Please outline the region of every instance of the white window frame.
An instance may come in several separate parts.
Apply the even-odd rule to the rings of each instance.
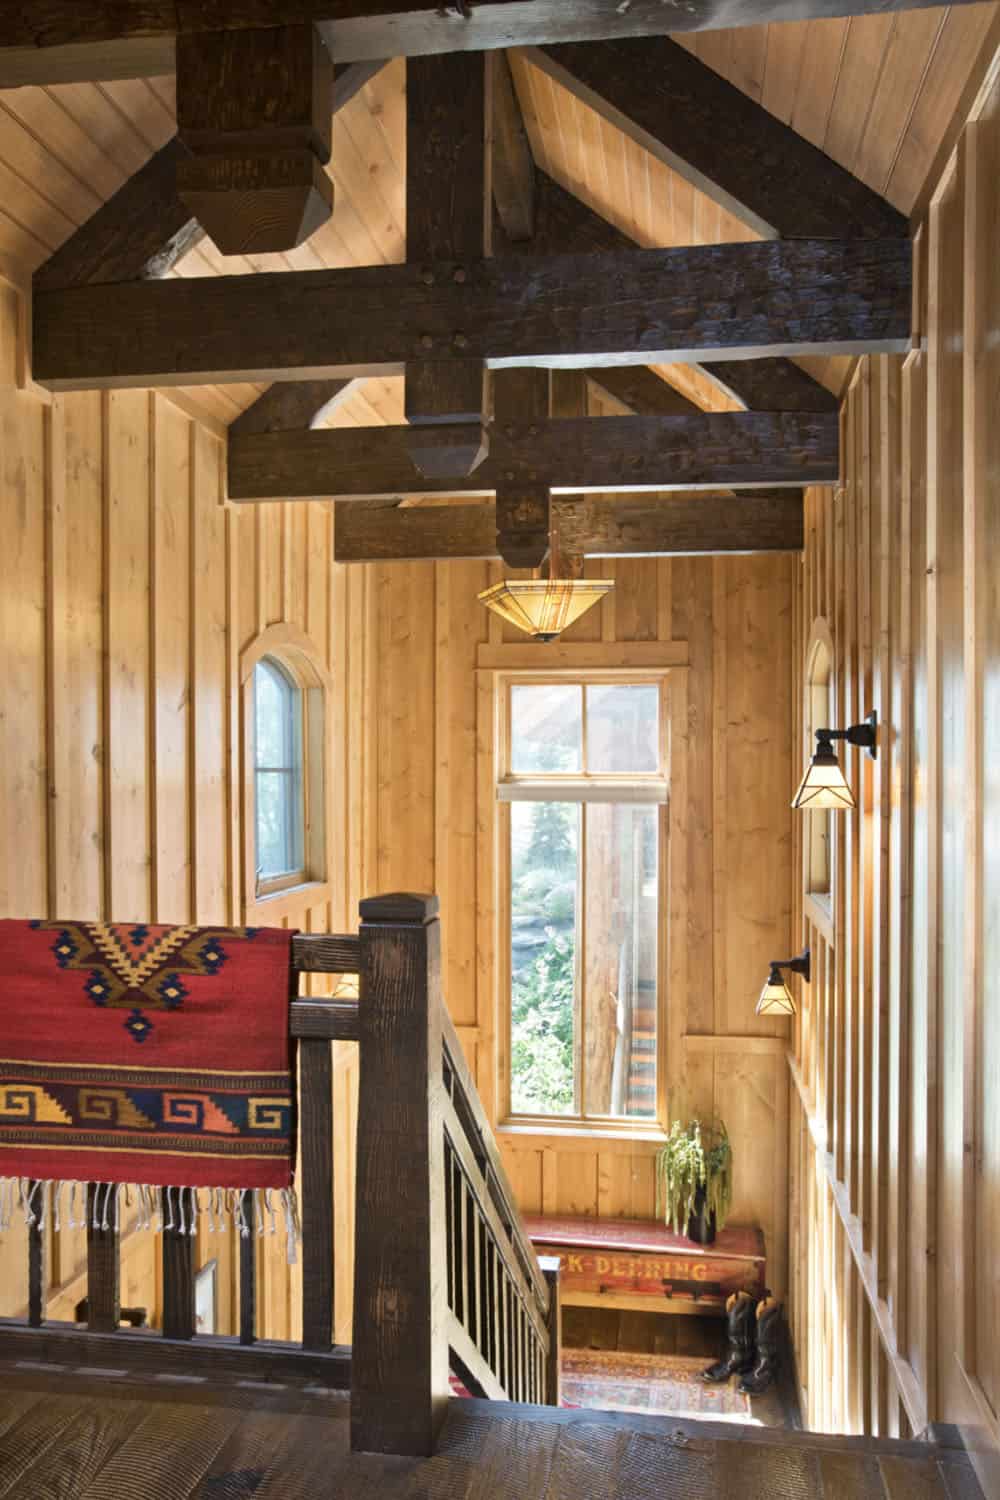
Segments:
[[[304,632],[283,623],[264,630],[243,653],[240,664],[243,762],[243,811],[244,917],[274,923],[301,910],[304,895],[311,904],[319,904],[330,895],[327,865],[326,815],[330,776],[326,712],[330,697],[330,678],[318,648]],[[274,661],[299,690],[302,716],[301,740],[302,760],[302,860],[299,869],[264,879],[258,878],[256,798],[255,669],[264,658]]]
[[[594,670],[513,671],[496,673],[496,834],[497,878],[498,1117],[501,1127],[542,1134],[572,1133],[661,1136],[668,1127],[667,1024],[669,958],[671,710],[670,670]],[[653,1115],[633,1118],[585,1112],[583,1071],[586,1030],[584,986],[577,982],[575,1041],[575,1097],[584,1107],[580,1112],[550,1115],[514,1113],[511,1102],[511,806],[514,801],[545,801],[643,803],[658,807],[658,855],[656,999],[656,1094]],[[592,686],[607,684],[622,686],[655,684],[659,690],[659,769],[652,773],[605,775],[547,773],[528,775],[511,772],[511,688],[517,685],[569,684]],[[582,912],[577,916],[577,963],[585,950],[585,918]],[[586,745],[586,709],[584,705],[583,737]]]
[[[306,869],[305,844],[306,802],[308,789],[306,772],[307,698],[295,675],[277,655],[266,654],[256,662],[253,675],[254,727],[256,736],[260,714],[258,694],[261,674],[266,672],[276,677],[287,695],[286,704],[291,722],[286,728],[286,736],[290,744],[290,764],[278,766],[260,766],[255,752],[253,765],[254,789],[255,878],[257,895],[268,894],[303,883]],[[264,874],[260,862],[259,794],[261,775],[277,775],[283,776],[289,803],[287,810],[293,858],[286,869]]]
[[[835,831],[837,814],[830,810],[806,810],[802,814],[804,821],[802,844],[802,884],[804,905],[811,920],[833,942],[835,876]],[[835,704],[835,656],[832,636],[825,618],[817,617],[813,623],[806,652],[803,682],[803,767],[807,766],[815,750],[815,732],[817,728],[834,726],[837,722]]]

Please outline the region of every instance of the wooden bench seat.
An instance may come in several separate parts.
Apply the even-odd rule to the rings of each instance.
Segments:
[[[711,1245],[698,1245],[654,1220],[600,1219],[572,1216],[525,1216],[526,1229],[538,1253],[560,1257],[562,1302],[569,1305],[684,1314],[724,1314],[727,1296],[742,1289],[762,1297],[766,1282],[766,1258],[763,1231],[753,1226],[726,1226]]]

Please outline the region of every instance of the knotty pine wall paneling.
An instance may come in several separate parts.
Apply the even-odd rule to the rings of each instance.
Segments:
[[[769,958],[783,956],[790,940],[792,605],[796,558],[603,559],[587,565],[592,576],[615,576],[616,591],[562,637],[599,667],[613,651],[628,665],[630,645],[662,645],[665,653],[687,657],[687,787],[670,814],[685,823],[687,868],[684,955],[688,978],[665,999],[660,1019],[671,1039],[676,1109],[722,1112],[732,1132],[736,1162],[735,1219],[761,1223],[767,1234],[772,1282],[780,1292],[785,1280],[787,1112],[786,1025],[753,1016]],[[498,1006],[496,969],[497,868],[495,784],[493,774],[493,670],[480,664],[524,639],[483,610],[475,595],[500,576],[499,565],[475,562],[363,564],[372,574],[373,611],[368,706],[374,779],[369,836],[379,888],[434,889],[441,895],[444,992],[484,1100],[496,1119]],[[595,1135],[501,1131],[504,1160],[524,1211],[643,1217],[655,1212],[653,1160],[657,1141]],[[531,663],[544,667],[544,648],[532,648]]]
[[[0,280],[0,490],[4,543],[0,553],[0,766],[0,911],[5,915],[186,922],[257,922],[314,930],[351,931],[373,873],[353,851],[361,849],[363,737],[357,734],[363,678],[367,577],[332,564],[332,510],[319,504],[233,509],[223,502],[223,446],[214,430],[162,395],[141,391],[47,396],[26,375],[26,287],[13,277]],[[239,658],[263,629],[278,623],[308,633],[332,682],[326,706],[330,769],[326,806],[328,878],[317,885],[247,908],[244,902]],[[298,1331],[298,1272],[267,1237],[261,1241],[258,1302],[260,1335],[284,1338]],[[67,1316],[84,1292],[85,1235],[64,1227],[47,1244],[53,1316]],[[353,1193],[353,1108],[357,1049],[338,1043],[335,1070],[336,1176],[344,1194]],[[157,1308],[157,1247],[152,1237],[126,1232],[123,1245],[123,1299]],[[22,1310],[26,1299],[25,1231],[16,1227],[0,1240],[0,1300],[4,1314]],[[229,1236],[201,1234],[199,1260],[218,1257],[220,1330],[231,1328],[237,1290],[237,1258]],[[352,1208],[338,1218],[337,1337],[349,1330]]]
[[[859,807],[835,820],[835,908],[831,924],[796,884],[795,928],[812,948],[814,981],[803,993],[792,1049],[790,1244],[792,1324],[807,1425],[831,1431],[920,1432],[931,1422],[957,1422],[973,1450],[987,1494],[1000,1494],[1000,1371],[994,1334],[1000,1315],[996,1268],[1000,1095],[1000,882],[996,856],[999,645],[996,571],[1000,459],[997,393],[1000,388],[1000,280],[996,252],[1000,207],[1000,67],[996,63],[916,232],[918,346],[907,356],[862,360],[845,399],[843,488],[808,493],[806,557],[795,583],[796,745],[803,747],[803,656],[818,616],[834,637],[837,722],[854,722],[874,707],[880,720],[878,760],[847,749],[845,761]],[[828,1274],[829,1256],[845,1266],[849,1295]],[[796,861],[801,860],[802,825],[795,825]]]

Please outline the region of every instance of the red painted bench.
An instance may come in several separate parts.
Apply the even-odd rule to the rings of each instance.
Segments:
[[[735,1291],[744,1290],[763,1297],[767,1274],[763,1231],[753,1226],[726,1226],[711,1245],[698,1245],[656,1221],[525,1215],[525,1226],[538,1253],[560,1257],[563,1304],[682,1314],[724,1314],[726,1298]]]

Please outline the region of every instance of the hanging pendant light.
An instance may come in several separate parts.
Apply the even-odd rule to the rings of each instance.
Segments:
[[[810,953],[807,948],[802,954],[793,959],[771,962],[768,977],[762,990],[756,1006],[756,1015],[776,1015],[787,1016],[796,1014],[796,1006],[792,995],[782,975],[782,970],[787,968],[792,972],[800,974],[808,984],[810,977]]]
[[[506,579],[479,594],[478,598],[486,607],[540,643],[552,641],[614,589],[614,581],[583,578],[584,560],[582,556],[563,554],[556,529],[551,531],[548,561],[548,579],[538,576],[522,579]]]
[[[866,749],[873,759],[877,754],[877,715],[873,712],[862,724],[854,725],[845,730],[822,728],[816,730],[816,750],[804,774],[791,804],[793,808],[815,811],[826,810],[850,810],[856,806],[856,802],[833,747],[833,740],[843,740],[857,747]]]
[[[533,579],[505,580],[480,593],[477,598],[489,609],[539,642],[552,641],[613,589],[613,580],[555,578]]]

